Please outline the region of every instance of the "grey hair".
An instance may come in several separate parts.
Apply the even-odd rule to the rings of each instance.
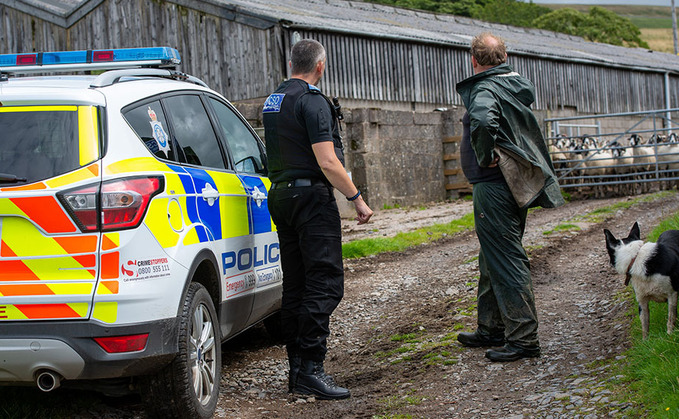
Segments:
[[[291,53],[291,70],[293,74],[307,74],[313,72],[316,67],[317,63],[325,59],[326,53],[322,44],[317,41],[310,39],[303,39],[294,44]]]
[[[471,54],[481,66],[496,66],[506,62],[506,47],[503,39],[488,32],[484,32],[474,37],[471,44]]]

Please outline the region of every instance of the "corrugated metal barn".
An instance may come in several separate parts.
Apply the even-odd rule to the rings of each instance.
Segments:
[[[453,16],[412,11],[368,3],[340,0],[129,0],[3,0],[0,5],[0,52],[20,52],[167,45],[179,49],[184,61],[182,70],[198,76],[234,101],[265,97],[287,74],[286,56],[296,32],[301,36],[316,38],[326,45],[329,55],[328,72],[321,85],[329,94],[362,101],[398,104],[420,109],[420,105],[459,105],[460,101],[454,90],[454,84],[472,74],[467,48],[472,35],[489,29],[505,38],[516,70],[534,81],[538,89],[536,108],[557,110],[566,106],[585,113],[606,113],[635,111],[679,106],[679,59],[674,55],[586,42],[580,38],[543,31],[497,25]]]
[[[311,37],[325,44],[328,54],[328,67],[320,86],[327,95],[339,97],[346,112],[344,140],[347,151],[347,166],[371,206],[410,205],[442,200],[470,190],[460,169],[458,148],[462,105],[454,85],[472,74],[469,46],[472,36],[490,30],[506,39],[512,66],[536,84],[537,101],[534,106],[539,118],[643,111],[679,107],[679,57],[668,54],[588,42],[581,38],[544,31],[498,25],[452,16],[413,11],[375,4],[341,0],[0,0],[0,53],[155,46],[177,47],[183,59],[180,70],[198,77],[233,101],[255,127],[261,123],[261,103],[288,74],[288,53],[297,38]],[[627,129],[616,122],[610,128],[613,132]]]

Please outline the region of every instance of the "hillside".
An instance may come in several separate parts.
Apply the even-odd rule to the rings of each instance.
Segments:
[[[597,7],[605,8],[623,17],[629,18],[641,31],[641,38],[648,43],[652,50],[662,52],[673,53],[674,49],[673,41],[671,7],[638,5],[601,5]],[[593,5],[544,4],[540,4],[553,10],[568,7],[586,13]]]

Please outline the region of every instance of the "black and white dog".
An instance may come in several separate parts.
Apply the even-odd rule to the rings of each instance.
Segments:
[[[667,334],[672,333],[677,315],[677,301],[679,286],[679,230],[669,230],[662,233],[656,243],[644,243],[640,238],[639,224],[635,222],[628,236],[623,239],[617,239],[609,230],[604,229],[606,244],[611,264],[619,274],[625,274],[625,285],[632,284],[639,305],[643,339],[648,338],[649,324],[649,301],[662,302],[668,302],[668,311]]]

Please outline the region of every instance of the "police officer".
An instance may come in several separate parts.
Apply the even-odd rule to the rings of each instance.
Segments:
[[[294,44],[291,54],[291,78],[283,82],[266,100],[263,111],[269,174],[272,184],[268,199],[268,206],[279,237],[283,272],[282,329],[290,364],[289,392],[313,395],[320,399],[342,399],[350,396],[349,390],[336,385],[332,377],[325,373],[323,364],[327,350],[330,316],[343,297],[344,283],[341,238],[341,221],[333,190],[333,186],[354,203],[359,225],[368,222],[373,213],[345,171],[337,110],[316,86],[325,72],[326,56],[324,47],[317,41],[305,39]]]

